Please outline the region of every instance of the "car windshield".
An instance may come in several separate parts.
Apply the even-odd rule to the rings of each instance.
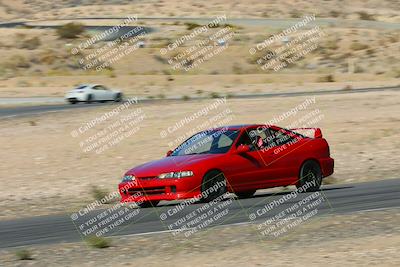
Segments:
[[[198,133],[191,137],[175,149],[171,155],[172,156],[190,155],[197,154],[222,154],[228,152],[234,141],[237,137],[239,132],[238,130],[233,130],[219,129],[217,130],[211,130],[205,131]]]

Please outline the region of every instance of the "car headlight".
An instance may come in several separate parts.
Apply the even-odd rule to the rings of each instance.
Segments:
[[[158,178],[163,179],[174,178],[178,178],[189,177],[194,175],[193,171],[180,171],[178,172],[173,172],[163,173],[158,176]]]
[[[135,180],[137,178],[133,175],[125,175],[122,180],[122,182],[131,182]]]

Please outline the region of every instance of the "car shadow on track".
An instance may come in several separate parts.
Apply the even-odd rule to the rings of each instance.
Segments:
[[[240,199],[241,200],[248,200],[253,199],[270,197],[275,196],[280,196],[289,194],[293,192],[295,190],[286,190],[288,191],[284,191],[276,193],[259,193],[251,197],[244,199]],[[325,192],[334,190],[349,189],[355,187],[353,186],[335,186],[337,187],[322,188],[315,192]],[[179,205],[183,201],[178,201],[180,202],[168,203],[163,203],[157,207],[167,207]],[[225,201],[230,199],[239,200],[239,199],[238,197],[233,194],[230,194],[232,195],[228,197],[223,199],[222,201]],[[199,201],[195,201],[190,205],[200,204],[204,204],[204,202]],[[303,194],[308,194],[306,193],[300,193]]]
[[[295,190],[287,190],[289,191],[285,191],[276,193],[265,193],[257,194],[253,196],[250,198],[248,199],[254,198],[269,197],[273,196],[277,196],[289,194],[293,192]],[[342,187],[327,188],[323,188],[316,191],[317,192],[324,192],[334,190],[346,189],[353,188],[353,186],[340,186]],[[306,193],[300,193],[303,194],[308,194]]]

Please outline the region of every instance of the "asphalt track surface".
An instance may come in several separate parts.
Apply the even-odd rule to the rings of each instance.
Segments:
[[[51,112],[55,112],[73,109],[81,109],[94,108],[107,105],[118,105],[119,103],[94,103],[90,104],[77,104],[73,105],[69,104],[45,105],[29,106],[12,107],[0,108],[0,118],[8,118],[20,116],[38,115]],[[257,94],[243,94],[231,96],[230,99],[242,99],[261,98],[284,97],[309,96],[319,95],[342,94],[363,93],[372,92],[395,91],[400,91],[400,86],[394,86],[392,87],[364,88],[349,90],[338,89],[314,91],[294,92],[271,93]],[[172,97],[165,99],[139,99],[139,103],[167,103],[173,101],[185,101],[180,97]],[[203,97],[196,97],[186,101],[195,101],[201,99],[206,99]]]
[[[40,244],[46,244],[62,242],[73,242],[82,240],[83,232],[78,230],[79,226],[102,213],[105,209],[97,209],[82,215],[73,221],[70,214],[61,214],[27,218],[4,221],[0,221],[0,248],[7,248]],[[400,179],[390,179],[374,182],[324,186],[318,191],[319,197],[323,199],[316,208],[319,212],[314,216],[328,216],[332,214],[342,214],[400,207]],[[244,224],[249,223],[257,225],[264,222],[269,218],[273,218],[284,210],[316,194],[317,193],[301,193],[295,198],[288,199],[280,205],[276,205],[267,212],[263,212],[263,208],[288,196],[291,191],[274,194],[259,192],[252,198],[238,200],[232,196],[214,204],[214,208],[221,203],[224,209],[228,209],[228,213],[224,216],[210,224],[206,227],[213,227],[219,225]],[[169,202],[162,202],[157,208],[131,209],[125,215],[133,214],[130,219],[125,221],[104,236],[156,234],[162,232],[169,232],[168,225],[176,224],[180,218],[186,217],[194,212],[205,207],[203,203],[194,203],[184,206]],[[254,220],[249,219],[252,214],[257,216]],[[113,213],[124,209],[120,208]],[[163,217],[162,213],[168,215]]]

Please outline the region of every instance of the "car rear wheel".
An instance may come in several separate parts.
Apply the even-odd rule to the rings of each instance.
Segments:
[[[140,208],[144,208],[155,207],[158,205],[159,201],[144,201],[140,203],[137,203]]]
[[[87,103],[89,104],[93,102],[93,97],[90,93],[87,97],[86,103]]]
[[[305,192],[313,192],[319,190],[320,187],[322,182],[322,174],[320,166],[317,161],[311,160],[304,162],[300,170],[299,179],[299,180],[296,186],[298,188],[302,187],[303,188]]]
[[[203,180],[201,186],[201,190],[202,196],[201,200],[204,202],[209,202],[221,196],[227,192],[226,182],[224,174],[219,171],[215,170],[207,173],[203,178]]]
[[[257,190],[252,190],[254,191],[238,192],[235,193],[238,198],[241,199],[249,198],[253,196],[256,191]]]
[[[117,93],[114,99],[114,102],[121,102],[122,101],[122,97],[123,97],[122,93]]]
[[[78,101],[74,99],[70,99],[69,102],[71,104],[76,104],[77,102]]]

